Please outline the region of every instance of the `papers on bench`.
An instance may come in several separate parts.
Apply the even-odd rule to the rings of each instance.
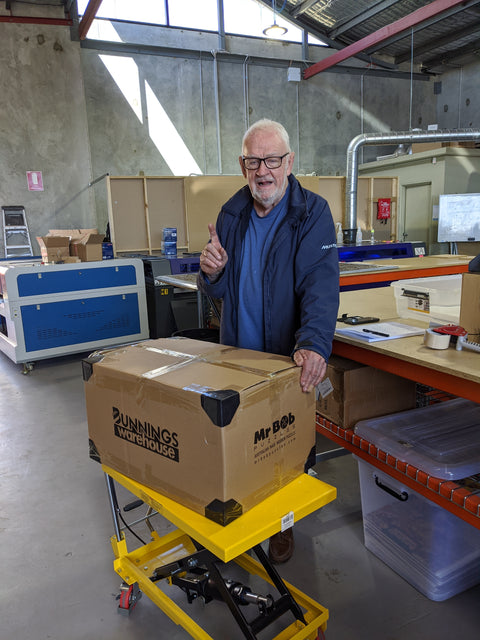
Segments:
[[[412,336],[423,335],[426,329],[395,322],[374,322],[353,327],[337,328],[335,332],[336,334],[356,339],[365,342],[373,342],[407,337]]]

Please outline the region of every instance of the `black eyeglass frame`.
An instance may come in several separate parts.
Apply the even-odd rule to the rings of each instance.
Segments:
[[[287,152],[281,156],[269,156],[261,158],[254,157],[242,156],[242,164],[246,170],[256,170],[260,168],[262,160],[263,161],[267,169],[277,169],[281,167],[283,162],[284,158],[292,152]],[[258,165],[253,167],[246,166],[245,161],[258,161]],[[268,162],[272,160],[280,160],[279,166],[269,166]]]

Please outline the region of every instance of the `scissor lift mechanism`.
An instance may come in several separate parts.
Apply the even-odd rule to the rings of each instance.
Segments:
[[[286,503],[291,507],[296,521],[335,499],[337,489],[311,476],[304,474],[225,527],[206,518],[161,494],[109,468],[103,466],[114,524],[114,534],[111,541],[115,557],[114,568],[123,581],[119,599],[119,612],[128,614],[135,606],[142,593],[146,594],[159,608],[197,640],[215,640],[190,617],[157,586],[162,580],[185,591],[189,604],[200,596],[206,603],[217,599],[226,603],[247,640],[256,640],[258,634],[288,612],[293,621],[271,640],[317,640],[324,637],[329,611],[282,579],[259,543],[280,530]],[[114,483],[117,482],[140,499],[127,509],[144,503],[148,506],[147,515],[133,524],[145,520],[151,532],[151,541],[129,553],[121,523],[122,518]],[[232,560],[250,574],[259,576],[279,593],[277,597],[255,593],[247,586],[222,576],[219,566]],[[151,524],[150,518],[159,513],[179,528],[160,537]],[[241,609],[250,604],[257,607],[258,615],[249,621]],[[247,554],[252,549],[258,560]]]

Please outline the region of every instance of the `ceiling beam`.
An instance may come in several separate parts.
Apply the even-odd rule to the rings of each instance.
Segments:
[[[79,24],[79,39],[83,41],[86,37],[92,23],[102,3],[102,0],[89,0],[89,2],[85,9],[83,16]]]
[[[450,63],[462,58],[470,56],[480,55],[480,39],[478,39],[461,48],[448,52],[439,55],[430,59],[423,61],[422,66],[426,69],[433,68]]]
[[[339,42],[328,37],[326,33],[318,29],[315,24],[310,21],[312,20],[307,20],[303,17],[295,19],[296,26],[307,31],[310,34],[317,38],[325,44],[335,49],[341,49],[343,45]],[[374,58],[365,54],[360,53],[356,57],[360,60],[367,62],[369,64],[374,64],[382,68],[395,70],[397,66],[393,63],[380,59]]]
[[[0,23],[5,23],[32,24],[37,24],[59,26],[72,26],[74,22],[70,19],[50,18],[45,17],[21,16],[9,16],[2,15],[0,18]]]
[[[393,5],[397,4],[400,0],[383,0],[378,2],[367,10],[359,13],[352,18],[337,22],[337,26],[335,28],[328,32],[330,37],[335,38],[342,34],[346,31],[356,26],[365,20],[373,17],[384,10],[389,8]]]
[[[417,29],[415,29],[415,33],[432,26],[466,10],[471,7],[479,4],[480,0],[466,0],[462,5],[453,7],[440,14],[433,16],[421,23]],[[402,32],[393,36],[382,42],[380,47],[376,46],[369,48],[365,53],[372,54],[379,50],[407,37],[411,37],[411,33]],[[410,55],[406,58],[410,60]]]
[[[293,60],[289,58],[251,56],[247,57],[243,54],[236,54],[225,51],[215,52],[211,50],[204,50],[168,47],[164,47],[156,45],[143,45],[118,42],[85,39],[80,44],[81,48],[128,56],[135,55],[145,55],[202,60],[211,60],[215,56],[217,60],[228,63],[247,64],[251,66],[261,66],[287,69],[292,66],[304,69],[304,60]],[[412,80],[412,75],[408,72],[398,72],[385,69],[366,69],[362,67],[351,67],[346,65],[330,68],[326,73],[337,73],[351,75],[361,75],[367,78],[371,76],[378,77],[391,77],[402,80]],[[413,79],[421,81],[429,81],[430,77],[423,73],[414,73]]]
[[[449,44],[452,42],[458,42],[464,37],[474,34],[480,33],[480,22],[473,22],[469,27],[451,33],[445,36],[435,38],[426,42],[422,45],[418,47],[414,46],[413,55],[414,59],[417,59],[421,55],[426,54]],[[411,59],[411,51],[406,51],[406,52],[395,57],[395,61],[398,65]]]
[[[292,17],[296,17],[300,15],[306,11],[319,1],[317,0],[303,0],[305,1],[301,2],[292,10],[291,15]]]
[[[435,0],[425,6],[381,29],[333,54],[324,60],[314,64],[307,68],[304,73],[304,79],[307,79],[331,67],[374,46],[403,31],[410,29],[426,20],[447,10],[457,5],[463,4],[466,0]]]

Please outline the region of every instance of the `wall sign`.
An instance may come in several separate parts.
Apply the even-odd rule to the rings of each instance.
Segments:
[[[26,171],[27,178],[28,190],[31,191],[44,191],[43,182],[42,171]]]

